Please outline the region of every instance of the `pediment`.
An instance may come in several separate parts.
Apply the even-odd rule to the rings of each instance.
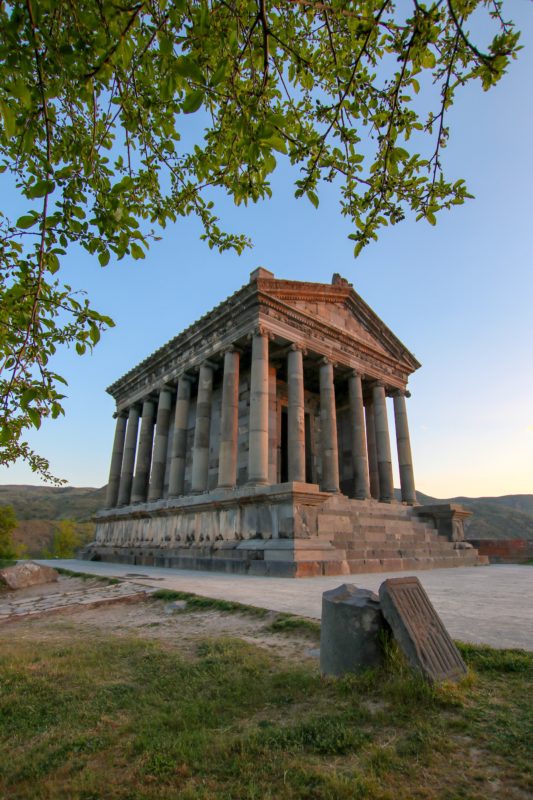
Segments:
[[[334,285],[276,280],[265,280],[261,287],[262,293],[266,294],[310,319],[326,325],[332,330],[333,336],[335,330],[377,353],[394,359],[406,365],[411,372],[419,368],[420,364],[414,356],[346,281]]]

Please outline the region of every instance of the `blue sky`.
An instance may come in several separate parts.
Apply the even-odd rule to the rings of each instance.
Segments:
[[[242,256],[218,254],[199,241],[200,226],[192,219],[182,220],[164,232],[162,241],[153,244],[145,262],[125,261],[102,268],[84,253],[72,253],[66,262],[65,280],[87,291],[97,309],[114,317],[116,324],[89,357],[64,352],[57,360],[57,370],[68,378],[66,418],[46,424],[31,437],[31,444],[50,459],[52,471],[77,486],[100,486],[106,482],[114,427],[112,398],[105,393],[106,386],[246,282],[250,271],[261,264],[281,278],[329,282],[333,272],[339,272],[352,282],[357,291],[423,364],[410,381],[412,396],[408,403],[417,488],[436,497],[533,493],[533,152],[532,143],[533,7],[528,0],[518,0],[508,8],[523,33],[523,51],[499,86],[485,94],[475,85],[460,92],[450,116],[451,139],[444,158],[449,178],[464,177],[476,199],[439,216],[436,228],[409,220],[388,230],[355,261],[349,236],[351,225],[340,216],[335,187],[323,188],[318,211],[306,200],[295,200],[289,170],[280,168],[273,181],[274,199],[250,208],[236,208],[226,201],[220,208],[225,227],[251,235],[255,247]],[[1,483],[39,483],[35,475],[22,463],[0,471]]]

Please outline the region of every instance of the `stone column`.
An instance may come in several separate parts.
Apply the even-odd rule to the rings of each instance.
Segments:
[[[193,449],[191,492],[202,492],[208,490],[209,453],[213,376],[213,364],[206,362],[200,366],[199,374]]]
[[[250,399],[249,437],[248,482],[252,484],[268,484],[269,476],[268,434],[269,406],[269,347],[268,334],[260,328],[252,337],[252,353]]]
[[[278,419],[277,396],[277,366],[270,363],[269,370],[269,420],[268,449],[269,471],[269,483],[274,484],[278,482],[278,454],[279,450],[278,445]]]
[[[172,390],[169,388],[160,389],[158,404],[156,427],[150,482],[148,494],[148,500],[153,501],[161,498],[163,494],[167,455],[168,443],[168,438],[172,400]]]
[[[230,348],[224,353],[224,369],[222,393],[221,423],[220,432],[219,467],[218,486],[222,488],[231,488],[235,486],[237,481],[237,454],[238,420],[239,380],[240,354],[235,348]]]
[[[355,494],[356,499],[368,499],[370,495],[369,473],[366,443],[362,382],[361,376],[357,372],[353,372],[349,377],[349,393],[353,464],[354,468]]]
[[[380,493],[379,484],[379,477],[377,455],[375,429],[375,425],[374,406],[372,401],[365,406],[366,424],[367,450],[368,455],[369,473],[370,493],[372,498],[379,500]]]
[[[416,504],[416,494],[410,440],[405,398],[410,396],[409,392],[398,391],[394,396],[393,402],[394,406],[395,423],[399,466],[402,501],[411,505]]]
[[[305,422],[304,399],[303,353],[301,348],[293,344],[288,354],[287,369],[288,399],[288,482],[296,481],[305,482]]]
[[[106,494],[106,508],[112,508],[117,505],[123,457],[126,430],[127,418],[125,412],[118,412],[116,415],[116,424],[110,468],[109,477]]]
[[[391,454],[387,414],[385,389],[383,385],[379,383],[374,386],[373,391],[376,445],[380,491],[380,501],[389,503],[394,500],[394,491]]]
[[[149,398],[143,402],[142,418],[135,474],[133,484],[131,502],[145,502],[147,497],[147,493],[150,474],[153,442],[156,403],[153,399]]]
[[[173,434],[169,480],[169,497],[175,497],[184,494],[184,486],[188,424],[192,377],[185,375],[180,375],[178,382]]]
[[[119,489],[118,498],[118,505],[126,505],[130,503],[137,442],[138,428],[139,424],[140,410],[139,405],[132,405],[129,410],[126,436]]]
[[[320,368],[320,409],[321,431],[322,471],[322,490],[329,492],[339,492],[339,474],[338,451],[335,397],[333,366],[329,360],[323,359]]]

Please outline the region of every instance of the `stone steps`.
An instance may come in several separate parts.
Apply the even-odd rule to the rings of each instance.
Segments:
[[[342,566],[350,573],[414,570],[477,564],[482,563],[476,552],[468,549],[457,549],[447,537],[438,534],[433,522],[419,518],[411,507],[395,503],[388,505],[372,501],[361,501],[336,497],[328,501],[318,514],[317,523],[319,538],[327,539],[339,550],[344,551],[346,559]]]

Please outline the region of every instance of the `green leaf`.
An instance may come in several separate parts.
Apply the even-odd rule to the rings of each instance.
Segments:
[[[51,274],[55,274],[58,270],[60,266],[59,258],[53,253],[49,253],[47,256],[47,263],[48,269]]]
[[[426,50],[423,55],[421,61],[422,66],[426,68],[430,68],[431,69],[435,67],[436,63],[435,56],[431,50]]]
[[[202,72],[197,63],[190,57],[182,57],[178,58],[174,66],[177,73],[183,77],[191,79],[198,83],[204,84],[205,80]]]
[[[274,134],[264,141],[265,143],[275,150],[284,154],[288,153],[287,152],[287,148],[285,140],[281,136]]]
[[[28,408],[27,413],[32,423],[36,429],[39,429],[41,425],[41,414],[37,409],[33,408]]]
[[[4,129],[7,137],[10,138],[14,136],[16,132],[17,125],[16,124],[16,117],[14,112],[8,104],[3,101],[0,101],[0,111],[3,121]]]
[[[318,208],[319,204],[319,199],[315,192],[308,190],[306,194],[308,198],[315,208]]]
[[[97,344],[101,337],[100,330],[95,326],[91,326],[89,330],[89,334],[90,338],[93,343],[93,344]]]
[[[102,267],[106,266],[109,262],[110,258],[110,252],[107,250],[100,253],[99,252],[98,258],[99,262]]]
[[[25,195],[30,199],[42,197],[53,192],[56,185],[54,181],[48,179],[44,180],[40,180],[33,184],[25,191]]]
[[[25,390],[21,396],[20,401],[20,405],[22,409],[27,409],[29,403],[35,399],[39,392],[34,388],[30,388]]]
[[[194,90],[188,94],[182,104],[182,108],[183,112],[187,114],[196,112],[201,106],[203,102],[204,98],[204,92],[200,90]]]
[[[138,260],[139,259],[144,259],[145,257],[145,253],[143,249],[137,244],[133,242],[130,246],[131,253],[134,259]]]
[[[223,59],[218,67],[212,75],[210,81],[210,86],[215,87],[222,81],[225,76],[228,64],[228,59]]]
[[[37,223],[39,219],[39,215],[34,211],[31,215],[27,215],[23,216],[18,219],[16,224],[19,228],[23,229],[27,229],[31,227]]]

